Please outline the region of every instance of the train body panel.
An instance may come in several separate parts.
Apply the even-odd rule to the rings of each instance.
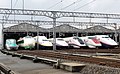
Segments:
[[[56,42],[59,43],[58,46],[68,47],[68,43],[66,42],[61,38],[56,38]]]
[[[18,45],[16,44],[16,40],[14,39],[6,39],[6,41],[5,46],[7,50],[17,50],[18,49]]]
[[[101,42],[103,48],[107,48],[114,47],[118,46],[117,42],[116,42],[107,35],[95,35],[97,39]]]

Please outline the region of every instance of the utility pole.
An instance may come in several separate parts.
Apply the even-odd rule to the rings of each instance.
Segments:
[[[11,1],[11,11],[12,9],[12,0]]]
[[[4,27],[4,16],[3,16],[1,28],[1,33],[0,31],[1,36],[0,34],[1,38],[1,45],[0,43],[1,49],[4,49],[4,35],[3,31]]]
[[[53,50],[56,50],[56,12],[52,12],[53,14],[53,18],[52,16],[53,22]]]
[[[75,22],[75,17],[73,17],[73,22]]]
[[[22,7],[24,11],[24,2],[25,4],[24,0],[23,1],[23,4]]]
[[[109,23],[108,16],[107,14],[107,22],[105,23]]]
[[[38,20],[37,23],[37,51],[39,48],[39,29]]]
[[[115,30],[115,40],[117,43],[117,25],[118,24],[114,23],[115,27],[114,26]]]
[[[120,48],[120,32],[118,30],[119,38],[119,44],[118,42]],[[120,31],[120,26],[119,29]]]
[[[26,33],[27,37],[29,35],[28,32],[29,34],[28,30],[29,26],[28,28],[29,25],[26,23],[24,23],[26,29]]]

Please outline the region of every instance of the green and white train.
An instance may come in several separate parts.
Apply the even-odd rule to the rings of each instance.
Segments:
[[[20,38],[17,42],[17,44],[18,44],[20,48],[29,49],[34,49],[35,45],[35,41],[33,37],[29,36],[25,36],[27,37]]]
[[[8,50],[17,50],[18,49],[18,45],[16,44],[16,40],[14,39],[6,39],[5,48]]]

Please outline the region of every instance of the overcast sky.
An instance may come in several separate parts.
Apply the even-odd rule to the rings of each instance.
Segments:
[[[32,9],[47,10],[54,10],[71,11],[86,12],[92,12],[107,13],[115,13],[120,14],[120,0],[24,0],[24,8],[27,9]],[[11,0],[0,0],[0,8],[11,8]],[[22,10],[23,6],[23,0],[12,0],[12,7],[15,8],[21,8]],[[34,17],[34,19],[38,19],[40,18]],[[10,18],[13,18],[13,16],[10,16]],[[29,17],[25,17],[29,19],[31,18]],[[68,6],[69,5],[71,4],[71,6]],[[67,18],[63,18],[66,19],[67,21]],[[62,19],[61,17],[60,21]],[[94,21],[94,20],[95,19],[91,20]],[[104,22],[106,20],[105,18]],[[42,18],[45,19],[47,18]],[[78,19],[77,17],[76,20]],[[117,22],[119,21],[118,19]],[[67,5],[68,7],[66,7]],[[87,20],[89,20],[88,18]],[[80,18],[79,19],[80,21]]]
[[[75,2],[74,4],[69,7],[65,9],[62,9],[67,11],[69,11],[67,10],[72,11],[76,9],[76,11],[80,11],[91,12],[98,12],[113,13],[119,13],[120,11],[120,0],[24,0],[24,7],[27,9],[37,9],[42,10],[40,9],[47,10],[60,10],[65,7],[69,5],[74,2]],[[11,6],[11,0],[0,0],[0,7],[3,8],[10,8]],[[13,8],[22,8],[23,6],[23,0],[12,0],[12,4]],[[91,4],[86,4],[89,3]],[[78,8],[81,7],[83,8]]]

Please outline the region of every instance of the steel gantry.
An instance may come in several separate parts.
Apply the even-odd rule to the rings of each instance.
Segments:
[[[46,16],[52,18],[68,17],[75,17],[90,18],[101,18],[116,19],[120,19],[120,14],[112,14],[98,13],[92,13],[78,12],[73,12],[59,11],[52,11],[38,10],[31,10],[23,9],[25,10],[21,9],[14,9],[0,8],[0,14],[4,14],[17,15],[31,15],[42,16]]]
[[[66,25],[67,24],[77,26],[92,26],[96,25],[107,26],[112,26],[116,23],[108,23],[94,22],[76,22],[66,21],[68,22],[62,21],[56,21],[56,24],[57,26],[62,25]],[[39,26],[38,25],[40,26],[45,25],[53,25],[53,21],[46,21],[32,20],[34,21],[28,20],[5,20],[4,19],[4,23],[9,24],[16,24],[23,23],[27,23],[35,25]],[[0,18],[0,23],[3,23],[3,20],[1,19]],[[118,24],[117,23],[117,25],[118,25]]]
[[[66,17],[75,17],[90,18],[99,18],[114,19],[120,19],[120,14],[111,14],[97,13],[92,13],[78,12],[72,12],[58,11],[52,11],[38,10],[29,10],[23,9],[25,10],[21,9],[14,9],[0,8],[0,14],[9,15],[28,15],[41,16],[45,16],[50,18],[53,19],[53,35],[54,41],[53,46],[53,50],[56,50],[56,44],[55,46],[56,42],[56,33],[55,29],[56,25],[56,20],[57,18]]]

